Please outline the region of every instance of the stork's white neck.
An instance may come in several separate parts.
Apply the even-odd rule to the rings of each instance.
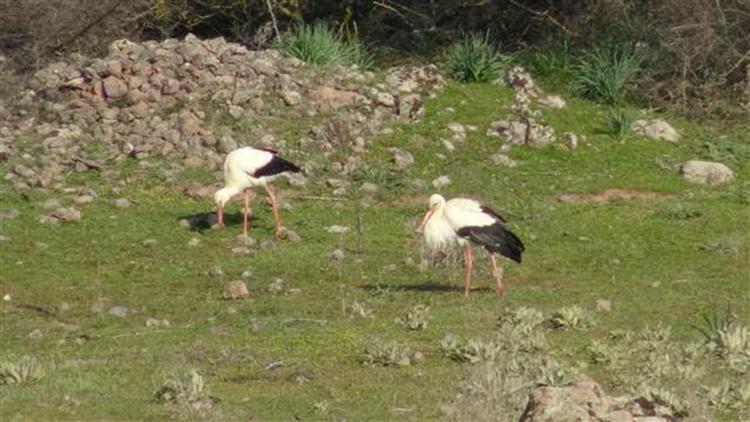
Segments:
[[[232,186],[230,185],[223,188],[217,191],[214,195],[214,199],[218,206],[222,207],[235,195],[241,192],[242,189],[236,186]]]

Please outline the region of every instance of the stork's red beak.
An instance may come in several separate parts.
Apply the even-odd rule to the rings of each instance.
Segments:
[[[426,224],[429,220],[434,212],[435,208],[431,208],[425,215],[418,229],[416,230],[419,232],[421,232]]]

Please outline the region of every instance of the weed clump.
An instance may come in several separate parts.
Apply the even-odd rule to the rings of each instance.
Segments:
[[[582,308],[578,305],[571,305],[573,306],[564,307],[554,313],[548,321],[548,323],[552,328],[559,329],[588,329],[596,324],[594,313],[590,311]]]
[[[398,367],[409,366],[411,362],[409,355],[409,351],[401,347],[394,343],[388,343],[386,344],[376,344],[366,349],[363,364],[368,365],[391,367]]]
[[[627,110],[615,110],[606,114],[604,118],[607,133],[619,141],[625,138],[632,130],[632,124],[635,119],[633,113]]]
[[[8,358],[0,362],[0,385],[19,385],[36,383],[46,377],[49,371],[49,365],[32,356],[25,355],[18,359]]]
[[[573,91],[578,95],[608,105],[614,105],[622,102],[630,84],[640,69],[641,61],[632,43],[617,44],[613,43],[606,43],[595,47],[583,55],[580,61],[573,69]]]
[[[325,23],[319,22],[312,25],[301,24],[294,27],[284,34],[279,41],[280,49],[290,56],[311,64],[322,65],[342,65],[346,66],[355,65],[361,68],[370,68],[373,63],[373,56],[359,39],[355,38],[345,41],[339,36]]]
[[[195,369],[188,372],[173,375],[166,380],[153,394],[154,398],[158,403],[182,406],[195,410],[201,410],[210,409],[216,401],[216,399],[207,395],[205,391],[205,383],[203,378]]]
[[[449,77],[457,81],[465,83],[480,82],[488,82],[498,78],[511,61],[509,56],[500,54],[491,41],[488,34],[471,33],[464,35],[464,39],[449,47],[443,59],[443,65]]]
[[[405,329],[410,331],[425,330],[427,327],[428,321],[430,317],[430,308],[423,305],[416,305],[408,312],[403,316],[395,318],[395,323]]]

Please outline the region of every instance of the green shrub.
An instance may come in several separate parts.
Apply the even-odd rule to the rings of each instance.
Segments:
[[[355,38],[346,41],[336,34],[326,23],[320,22],[311,25],[297,25],[285,33],[280,39],[280,48],[288,55],[312,64],[323,65],[356,65],[362,68],[370,68],[373,63],[373,56],[359,39]]]
[[[487,34],[470,33],[464,36],[463,40],[449,47],[443,60],[443,66],[449,77],[462,83],[479,82],[487,82],[498,78],[510,62],[510,57],[499,53]]]
[[[573,70],[573,90],[578,95],[602,103],[612,105],[621,103],[625,96],[628,87],[640,69],[641,60],[636,54],[633,45],[629,43],[619,44],[609,44],[598,46],[587,52]]]
[[[634,114],[627,110],[621,110],[617,109],[610,112],[605,115],[605,125],[608,134],[618,140],[622,139],[631,132],[631,127],[634,120]]]
[[[6,359],[0,363],[0,385],[11,385],[30,384],[39,381],[45,377],[49,370],[48,365],[31,356],[25,355],[18,359]]]
[[[571,67],[571,52],[568,39],[564,38],[560,40],[554,39],[542,45],[533,52],[530,58],[530,70],[535,74],[541,76],[545,76],[557,73],[566,73],[570,71]]]

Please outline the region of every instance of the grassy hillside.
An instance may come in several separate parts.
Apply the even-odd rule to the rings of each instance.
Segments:
[[[191,230],[178,224],[182,218],[212,211],[211,201],[199,202],[182,195],[179,185],[164,183],[156,160],[150,170],[124,162],[124,171],[140,181],[113,188],[89,175],[70,174],[96,189],[98,200],[84,208],[81,222],[54,225],[37,223],[46,195],[32,191],[23,194],[1,182],[0,207],[20,210],[19,218],[0,220],[0,281],[3,296],[1,333],[4,356],[31,355],[51,365],[46,377],[30,385],[0,387],[0,414],[4,420],[103,419],[157,419],[186,416],[225,419],[423,420],[441,417],[441,406],[454,398],[471,367],[443,356],[439,341],[447,334],[480,338],[492,335],[501,312],[525,305],[547,314],[574,304],[593,311],[597,299],[611,300],[611,312],[596,313],[596,325],[588,330],[551,331],[547,334],[558,359],[593,377],[615,393],[624,391],[614,374],[591,360],[590,343],[613,330],[639,330],[660,325],[671,327],[674,340],[685,343],[701,341],[701,334],[690,326],[729,305],[745,325],[750,321],[750,265],[748,251],[750,169],[747,152],[749,127],[718,131],[666,116],[684,136],[678,145],[628,135],[622,143],[605,134],[604,109],[574,98],[564,110],[546,111],[544,117],[559,134],[571,130],[579,135],[580,147],[573,151],[554,145],[537,150],[516,145],[508,155],[521,163],[514,169],[495,164],[489,157],[499,151],[500,140],[484,135],[491,122],[508,114],[512,92],[495,84],[451,85],[427,104],[427,116],[417,124],[392,127],[392,133],[379,136],[367,152],[369,168],[355,183],[374,182],[380,189],[368,206],[357,206],[356,196],[332,199],[328,189],[314,182],[326,174],[313,174],[308,188],[277,184],[290,208],[281,211],[284,225],[300,234],[301,242],[273,241],[273,219],[262,200],[254,201],[251,235],[258,244],[247,254],[233,253],[241,227],[238,202],[230,208],[230,225],[224,230]],[[468,301],[461,297],[462,267],[420,269],[419,239],[415,229],[433,189],[414,188],[416,178],[429,182],[443,174],[453,180],[440,193],[480,198],[506,217],[527,246],[522,266],[505,260],[506,299],[498,302],[486,261],[477,253],[475,287]],[[152,394],[172,376],[192,369],[203,375],[207,394],[220,400],[207,411],[157,403]],[[717,188],[688,184],[672,167],[688,159],[719,154],[735,172],[735,181]],[[658,199],[572,204],[560,203],[555,195],[571,192],[591,194],[615,188],[659,193]],[[402,367],[366,365],[366,349],[393,344],[404,350],[423,352],[425,362]],[[708,374],[700,381],[711,387],[723,379],[738,383],[742,376],[717,358],[703,361]],[[407,331],[393,321],[418,305],[428,306],[430,318],[424,331]],[[441,144],[451,121],[478,127],[451,153]],[[236,301],[221,300],[222,286],[244,273],[252,297]],[[412,152],[416,163],[402,172],[391,169],[389,146]],[[286,121],[283,126],[291,156],[303,122]],[[214,182],[215,175],[192,171],[182,174],[181,181]],[[710,409],[718,418],[732,419],[744,409]],[[129,198],[133,206],[119,209],[112,204],[116,196]],[[351,227],[345,235],[327,233],[331,224]],[[147,318],[167,319],[169,326],[146,327]],[[116,305],[130,310],[123,319],[108,313]],[[336,247],[346,252],[340,261],[329,258]],[[0,162],[0,174],[10,170]]]

